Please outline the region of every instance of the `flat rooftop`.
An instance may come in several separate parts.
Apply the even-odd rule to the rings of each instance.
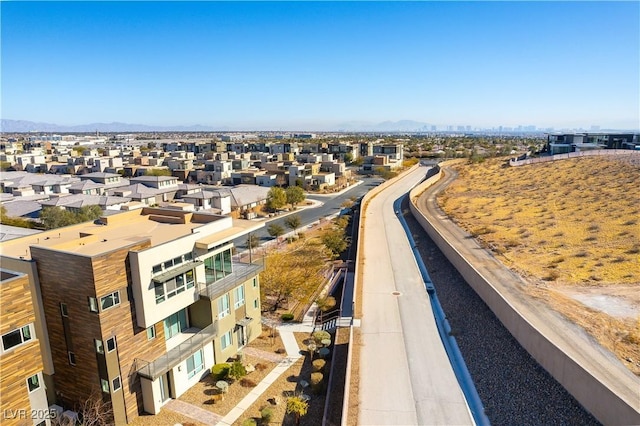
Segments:
[[[0,255],[13,258],[31,259],[30,246],[46,247],[52,250],[74,253],[91,257],[111,252],[146,240],[150,241],[151,247],[163,244],[194,233],[202,233],[201,239],[209,243],[215,241],[219,244],[236,238],[263,227],[263,223],[204,213],[180,211],[171,209],[151,208],[143,208],[103,217],[95,222],[88,222],[47,231],[0,243]]]

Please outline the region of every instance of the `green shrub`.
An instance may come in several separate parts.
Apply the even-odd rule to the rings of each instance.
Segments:
[[[317,344],[319,344],[324,340],[330,340],[331,336],[328,332],[323,330],[320,330],[313,333],[313,338]]]
[[[326,364],[326,361],[322,359],[317,359],[312,362],[313,373],[314,372],[322,372]]]
[[[261,423],[263,424],[269,424],[273,416],[273,411],[270,407],[266,407],[261,410],[260,415],[261,413]]]
[[[239,380],[247,374],[246,370],[243,364],[239,361],[234,361],[231,365],[228,371],[228,377],[235,380]]]
[[[231,364],[227,363],[218,363],[220,364],[215,364],[211,369],[211,373],[215,381],[216,380],[222,380],[227,378]]]
[[[241,425],[244,426],[257,426],[257,423],[255,419],[253,418],[248,418],[243,421]]]
[[[291,313],[285,313],[281,315],[281,320],[286,322],[290,321],[294,319],[294,315]]]

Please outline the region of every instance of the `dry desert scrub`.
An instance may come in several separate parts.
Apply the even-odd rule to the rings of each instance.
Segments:
[[[566,284],[597,284],[640,283],[640,269],[637,264],[640,258],[640,167],[607,157],[592,157],[544,163],[510,168],[503,159],[488,160],[480,164],[463,164],[456,167],[460,177],[439,197],[440,204],[447,214],[497,255],[504,263],[529,275],[548,281],[556,281]]]
[[[456,223],[467,231],[507,266],[518,272],[530,281],[541,285],[538,290],[560,286],[595,286],[603,288],[619,285],[637,285],[640,293],[640,168],[634,157],[624,158],[603,156],[569,159],[510,168],[504,158],[491,159],[479,164],[462,163],[454,166],[459,176],[438,198],[440,206]],[[551,305],[592,333],[605,346],[615,351],[633,371],[640,374],[640,351],[637,344],[632,348],[634,339],[620,339],[621,334],[632,336],[637,332],[638,318],[622,321],[618,333],[605,332],[606,327],[611,328],[607,321],[592,321],[597,317],[584,308],[581,314],[574,313],[575,307],[554,297]],[[625,360],[631,356],[636,359],[631,363]]]

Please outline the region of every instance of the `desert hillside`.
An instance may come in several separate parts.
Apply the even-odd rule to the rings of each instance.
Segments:
[[[458,174],[457,180],[438,197],[443,210],[507,266],[523,275],[532,284],[527,290],[533,295],[548,301],[554,308],[583,327],[613,352],[636,374],[640,373],[640,155],[621,158],[604,157],[587,157],[510,168],[505,158],[454,166]]]

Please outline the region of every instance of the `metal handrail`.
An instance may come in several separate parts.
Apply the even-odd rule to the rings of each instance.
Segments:
[[[201,296],[206,297],[211,300],[222,295],[234,288],[240,283],[244,282],[250,277],[256,275],[264,269],[264,261],[262,260],[250,263],[245,263],[233,262],[232,266],[233,272],[221,279],[208,284],[203,282],[198,282],[198,290]]]
[[[216,320],[214,322],[196,333],[180,344],[154,360],[155,361],[148,362],[137,370],[139,375],[153,381],[192,355],[196,349],[200,348],[212,341],[218,335],[218,325]]]

